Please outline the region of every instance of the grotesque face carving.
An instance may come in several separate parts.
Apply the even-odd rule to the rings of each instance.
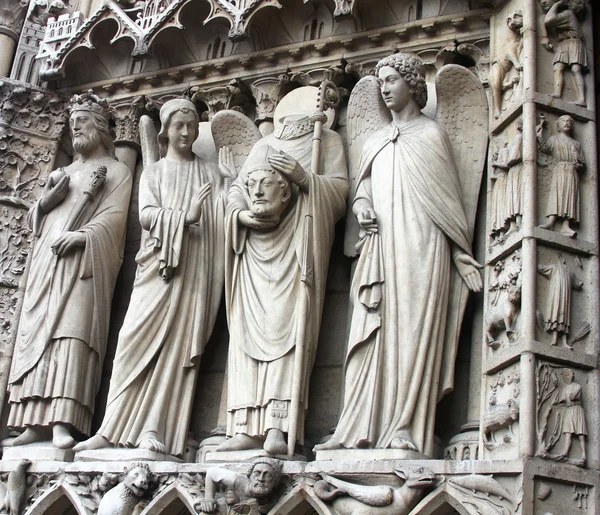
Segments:
[[[270,465],[263,463],[257,463],[254,467],[250,475],[250,479],[248,488],[250,495],[258,498],[270,495],[275,486],[276,478],[273,469]]]
[[[179,152],[185,153],[190,152],[193,144],[198,134],[198,129],[197,120],[195,114],[189,111],[186,112],[178,111],[170,118],[167,134],[169,145]]]
[[[250,209],[253,215],[261,217],[280,217],[287,206],[290,198],[290,191],[289,184],[279,174],[265,170],[256,170],[249,174],[246,184],[251,203]]]
[[[379,71],[379,78],[382,97],[386,105],[391,111],[400,112],[410,103],[414,101],[408,85],[397,70],[390,66],[383,66]]]
[[[94,118],[92,113],[88,111],[76,111],[72,113],[69,120],[74,150],[78,153],[87,153],[96,147],[100,141],[99,135]]]
[[[143,496],[148,487],[149,479],[149,469],[142,466],[135,466],[128,471],[124,480],[125,486],[135,495],[139,497]]]

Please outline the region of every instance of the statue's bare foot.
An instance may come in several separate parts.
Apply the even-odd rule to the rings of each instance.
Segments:
[[[92,437],[74,446],[73,451],[78,452],[88,450],[95,450],[105,448],[107,448],[111,446],[110,442],[105,438],[99,434],[97,434]]]
[[[554,227],[554,221],[550,221],[539,225],[540,228],[552,231]]]
[[[270,429],[267,434],[267,436],[263,446],[264,450],[270,454],[276,455],[281,454],[286,454],[288,450],[288,447],[285,441],[282,431],[278,429]]]
[[[566,236],[572,238],[576,238],[577,236],[577,232],[570,228],[568,224],[563,224],[561,227],[560,232]]]
[[[156,434],[152,434],[151,436],[146,437],[142,439],[138,445],[138,448],[148,450],[159,453],[166,454],[166,446]]]
[[[57,423],[53,425],[53,433],[52,442],[54,446],[60,449],[71,449],[77,443],[72,436],[69,429],[66,425]]]
[[[395,432],[395,437],[391,441],[389,447],[393,449],[408,450],[418,452],[418,449],[413,440],[410,430],[406,429],[402,429]]]
[[[331,437],[328,441],[320,444],[315,445],[312,452],[323,451],[332,450],[336,450],[344,448],[341,442],[338,441],[335,437]]]
[[[262,447],[261,443],[258,439],[245,434],[238,434],[232,438],[227,440],[219,445],[216,450],[217,452],[222,451],[237,451],[255,449],[259,449]]]
[[[2,441],[6,444],[12,446],[17,446],[26,445],[40,441],[45,440],[45,431],[41,428],[36,428],[28,427],[23,433],[11,441]]]

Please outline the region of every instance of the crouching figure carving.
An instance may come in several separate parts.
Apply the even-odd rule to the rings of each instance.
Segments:
[[[149,467],[145,464],[134,464],[131,468],[127,469],[124,479],[116,486],[108,491],[101,500],[98,507],[98,515],[130,515],[147,491],[150,485],[151,473]]]
[[[323,480],[318,481],[314,487],[315,494],[324,501],[331,502],[335,511],[341,515],[406,515],[413,509],[424,496],[428,489],[434,487],[437,481],[435,474],[431,470],[422,467],[413,469],[394,469],[395,474],[405,482],[399,487],[380,485],[375,486],[354,484],[322,473]]]

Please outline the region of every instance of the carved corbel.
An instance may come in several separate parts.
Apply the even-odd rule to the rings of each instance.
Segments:
[[[263,78],[256,81],[251,85],[251,90],[254,96],[256,103],[256,115],[255,122],[259,128],[263,136],[269,134],[273,131],[273,116],[278,103],[290,88],[290,78],[288,74],[281,74],[277,78],[271,77]]]
[[[147,110],[147,100],[145,96],[141,95],[122,103],[113,104],[115,125],[115,147],[117,157],[129,167],[132,172],[134,171],[138,155],[140,150],[139,127],[139,119]]]
[[[234,109],[244,113],[244,107],[250,100],[252,96],[251,89],[238,79],[234,79],[225,86],[219,86],[211,88],[201,89],[192,88],[191,93],[191,98],[193,102],[202,101],[207,107],[208,120],[210,121],[217,112],[228,109]]]

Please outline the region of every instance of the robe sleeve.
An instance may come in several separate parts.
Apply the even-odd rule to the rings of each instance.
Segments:
[[[140,223],[143,229],[147,230],[150,236],[154,241],[154,252],[159,262],[159,271],[162,272],[166,268],[177,268],[180,262],[185,226],[186,211],[162,208],[160,198],[160,181],[157,167],[145,171],[141,178],[139,195],[140,213]]]

